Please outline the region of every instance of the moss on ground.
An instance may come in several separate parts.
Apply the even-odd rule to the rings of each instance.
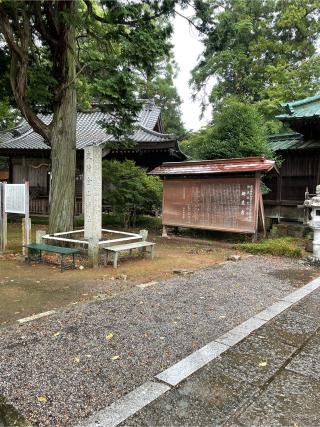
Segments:
[[[301,247],[301,240],[296,238],[288,237],[283,238],[267,239],[254,243],[242,243],[237,245],[237,248],[244,250],[252,254],[269,254],[277,256],[285,256],[294,258],[298,258],[302,257],[303,251]]]

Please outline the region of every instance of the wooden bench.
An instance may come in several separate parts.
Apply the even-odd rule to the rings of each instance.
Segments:
[[[132,243],[106,247],[102,247],[105,251],[104,261],[104,265],[106,266],[108,262],[108,255],[111,251],[113,254],[113,264],[114,268],[117,268],[118,264],[118,256],[119,252],[124,251],[129,251],[131,255],[132,254],[132,250],[135,249],[139,249],[143,252],[146,248],[150,248],[151,259],[155,258],[154,257],[154,249],[155,243],[151,242],[141,241]]]
[[[63,272],[67,268],[75,268],[75,254],[79,254],[80,250],[76,249],[63,247],[44,244],[34,244],[24,245],[28,250],[27,258],[26,259],[29,263],[32,261],[42,262],[42,252],[46,252],[55,253],[60,255],[60,271]],[[72,255],[72,264],[68,265],[65,265],[64,260],[64,256],[68,255]],[[30,256],[30,251],[35,251],[40,253],[37,259],[35,259]]]

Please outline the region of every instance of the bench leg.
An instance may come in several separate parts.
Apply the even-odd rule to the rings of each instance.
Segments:
[[[64,270],[64,256],[62,253],[61,255],[60,270],[62,273]]]
[[[131,248],[129,251],[129,256],[132,257],[133,251]]]
[[[105,267],[107,266],[108,262],[108,256],[109,252],[105,250],[104,252],[103,259],[103,263]]]
[[[75,269],[76,268],[75,263],[75,255],[73,252],[72,257],[73,258],[72,267]]]
[[[39,263],[43,262],[42,261],[42,252],[40,249],[39,254]]]
[[[152,244],[150,252],[151,256],[152,261],[154,258],[154,247]]]
[[[118,252],[114,252],[114,256],[113,263],[114,268],[117,268],[118,264],[117,266],[118,260]]]

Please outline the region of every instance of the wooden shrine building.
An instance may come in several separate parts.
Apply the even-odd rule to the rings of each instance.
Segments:
[[[274,135],[269,138],[269,142],[272,148],[282,161],[278,174],[269,174],[265,179],[265,183],[272,191],[264,196],[264,201],[266,216],[272,218],[277,218],[279,221],[284,220],[303,221],[304,217],[304,211],[301,207],[304,201],[306,189],[311,193],[315,193],[315,186],[320,183],[320,95],[308,98],[283,104],[284,113],[276,117],[280,120],[288,127],[290,132]]]
[[[22,183],[28,179],[30,187],[30,214],[48,215],[49,209],[48,199],[50,180],[50,147],[44,142],[43,138],[34,131],[24,119],[17,127],[0,133],[0,156],[7,158],[9,165],[9,183]],[[161,117],[161,109],[155,105],[153,101],[148,101],[144,105],[139,115],[138,115],[134,134],[129,139],[135,143],[132,148],[122,149],[106,149],[104,159],[133,160],[138,165],[149,170],[167,161],[181,161],[186,159],[185,155],[180,151],[176,136],[164,133]],[[75,215],[82,214],[83,170],[83,150],[85,146],[103,142],[116,147],[117,141],[102,128],[100,124],[108,120],[108,114],[97,111],[86,113],[78,111],[77,118],[76,138],[77,158]],[[51,115],[40,115],[47,124],[51,121]]]

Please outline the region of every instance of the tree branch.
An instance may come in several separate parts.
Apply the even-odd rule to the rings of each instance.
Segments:
[[[23,26],[18,27],[20,30],[20,47],[16,42],[14,32],[8,16],[0,4],[0,29],[3,34],[11,52],[10,82],[14,97],[18,107],[25,118],[35,131],[41,135],[46,141],[49,141],[50,131],[50,127],[41,120],[34,112],[26,100],[25,96],[28,65],[29,59],[28,52],[31,40],[31,26],[29,20],[23,11],[24,16],[23,22]]]
[[[57,39],[55,39],[47,29],[44,23],[44,20],[41,11],[41,2],[37,1],[33,2],[32,4],[34,10],[35,20],[35,25],[37,29],[42,36],[48,43],[50,45],[54,48],[57,44]]]
[[[164,10],[160,10],[159,12],[152,15],[144,18],[140,20],[133,20],[129,21],[117,22],[115,23],[116,25],[133,26],[137,24],[141,21],[151,21],[158,18],[162,16],[165,12]],[[91,0],[84,0],[85,5],[86,3],[88,14],[92,17],[98,22],[110,24],[110,23],[107,19],[96,14],[93,10]]]
[[[198,31],[202,33],[204,33],[204,31],[199,27],[189,18],[179,12],[175,10],[174,9],[174,13],[179,16],[186,20],[191,25]]]

